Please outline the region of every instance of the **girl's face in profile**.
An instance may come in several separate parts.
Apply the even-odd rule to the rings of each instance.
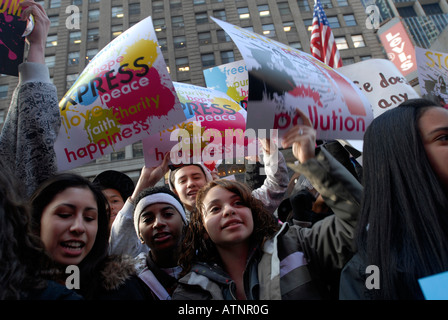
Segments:
[[[208,192],[203,201],[203,212],[202,216],[205,228],[210,238],[218,248],[221,247],[232,246],[243,243],[247,244],[250,237],[254,229],[254,224],[251,209],[244,205],[241,198],[236,194],[225,189],[219,186],[215,186]]]
[[[425,149],[429,160],[434,171],[445,188],[447,195],[448,193],[448,114],[448,109],[438,108],[428,108],[421,116],[419,123],[419,127]]]
[[[54,261],[63,265],[78,265],[88,254],[93,247],[98,229],[98,211],[96,199],[90,189],[77,187],[70,187],[56,195],[52,201],[44,208],[41,219],[41,225],[40,236],[44,244],[47,251]]]

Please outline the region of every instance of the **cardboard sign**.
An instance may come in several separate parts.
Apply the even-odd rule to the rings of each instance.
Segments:
[[[62,125],[55,146],[59,170],[65,170],[76,167],[107,154],[118,150],[151,134],[156,134],[186,119],[166,67],[165,62],[158,45],[151,18],[148,17],[132,27],[115,39],[95,56],[60,102]]]
[[[204,76],[207,87],[216,90],[226,93],[230,97],[241,105],[245,109],[247,110],[248,89],[248,73],[244,61],[237,61],[233,62],[210,68],[203,71]]]
[[[448,82],[448,54],[417,47],[415,48],[419,83],[422,95],[427,94],[434,96],[443,105],[448,105],[448,90],[447,86]]]
[[[386,111],[397,106],[408,99],[419,98],[418,94],[412,87],[401,73],[396,67],[394,63],[385,59],[371,59],[338,68],[338,71],[354,82],[362,91],[372,105],[374,118]]]
[[[1,0],[0,3],[0,73],[14,76],[18,76],[18,65],[23,62],[25,43],[25,39],[23,35],[27,26],[27,22],[20,20],[22,9],[19,4],[24,0]]]
[[[220,162],[224,159],[232,159],[239,155],[244,156],[244,148],[248,140],[243,138],[246,127],[246,111],[237,103],[223,92],[198,86],[182,83],[174,82],[174,86],[185,114],[186,120],[174,126],[142,140],[146,167],[154,167],[161,163],[166,152],[171,152],[171,160],[173,164],[202,162],[207,165]]]
[[[300,108],[310,119],[317,132],[317,139],[361,139],[367,127],[373,119],[371,105],[360,89],[344,76],[308,54],[263,36],[211,17],[216,23],[228,33],[239,49],[247,67],[249,79],[249,90],[247,124],[247,128],[262,129],[277,129],[279,141],[290,127],[295,125],[300,121],[296,113],[296,108]]]

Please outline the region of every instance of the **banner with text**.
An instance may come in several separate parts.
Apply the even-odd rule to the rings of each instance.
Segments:
[[[448,77],[448,54],[427,49],[416,47],[415,49],[417,61],[417,65],[419,84],[422,95],[426,94],[431,95],[438,100],[441,105],[448,105],[448,93],[447,89]]]
[[[62,126],[55,145],[59,170],[67,170],[81,165],[115,151],[144,138],[151,134],[156,134],[181,122],[186,119],[166,67],[165,61],[158,45],[151,17],[147,17],[112,41],[94,57],[59,103],[62,119]]]
[[[280,141],[284,133],[292,126],[296,125],[299,120],[295,111],[298,107],[308,116],[317,132],[317,139],[361,139],[367,127],[373,119],[373,115],[371,105],[360,89],[344,76],[308,54],[266,37],[211,17],[216,23],[228,33],[240,51],[247,67],[249,80],[249,94],[247,108],[247,120],[246,127],[256,129],[278,129],[278,137]]]
[[[243,108],[247,110],[248,88],[248,74],[246,66],[243,60],[229,63],[203,70],[206,86],[209,88],[223,92],[240,104]]]
[[[338,71],[354,82],[362,91],[372,105],[374,118],[378,116],[382,113],[392,108],[397,106],[408,99],[420,97],[408,82],[401,72],[397,68],[393,62],[385,59],[370,59],[339,68]]]
[[[34,19],[32,18],[28,21],[22,21],[20,17],[21,16],[22,8],[19,4],[24,0],[1,0],[0,3],[0,74],[12,75],[13,76],[18,76],[18,65],[23,62],[25,43],[25,39],[23,35],[30,32],[32,30],[25,30],[28,28],[32,28]]]
[[[246,111],[236,102],[224,93],[220,91],[189,84],[174,82],[174,86],[185,115],[186,120],[167,129],[161,131],[157,134],[149,136],[142,140],[145,162],[145,166],[152,167],[159,165],[162,161],[165,154],[172,151],[170,160],[173,164],[202,162],[210,167],[224,159],[232,159],[239,155],[244,156],[244,149],[247,145],[248,140],[243,138],[246,127]]]

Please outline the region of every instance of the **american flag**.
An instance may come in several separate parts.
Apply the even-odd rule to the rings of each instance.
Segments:
[[[334,37],[325,13],[321,4],[320,0],[315,0],[313,19],[311,35],[310,47],[312,55],[316,58],[325,63],[329,66],[333,68],[337,68],[342,66],[342,60],[341,58],[335,42]]]

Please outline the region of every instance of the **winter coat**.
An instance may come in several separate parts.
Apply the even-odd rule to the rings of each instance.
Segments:
[[[13,94],[10,106],[0,136],[0,156],[6,165],[10,167],[25,188],[24,192],[26,196],[30,195],[40,183],[44,181],[57,171],[56,155],[54,150],[54,146],[61,124],[61,120],[56,87],[50,81],[48,68],[42,64],[30,62],[26,62],[19,65],[19,82]]]
[[[244,276],[245,290],[247,298],[272,300],[277,299],[324,299],[330,297],[329,286],[334,285],[333,280],[338,277],[340,271],[355,252],[354,234],[360,205],[362,188],[359,182],[338,162],[324,148],[317,152],[316,158],[310,160],[303,164],[289,166],[296,171],[299,171],[307,177],[319,192],[335,214],[315,223],[311,228],[306,228],[295,225],[284,224],[274,237],[265,241],[262,247],[256,249],[256,254],[250,254]],[[173,299],[232,299],[235,295],[233,282],[225,272],[218,266],[201,262],[194,266],[188,274],[179,280],[179,284],[173,295]]]
[[[107,257],[103,267],[100,273],[100,287],[94,295],[94,300],[155,300],[154,296],[151,291],[139,277],[138,278],[137,262],[134,258],[127,256],[112,255]]]

